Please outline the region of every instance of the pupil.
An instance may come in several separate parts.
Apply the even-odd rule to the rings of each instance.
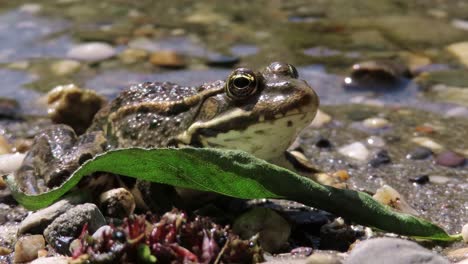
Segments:
[[[240,78],[236,78],[233,83],[235,87],[240,88],[245,88],[249,86],[250,84],[250,80],[248,78],[242,77],[238,77]]]

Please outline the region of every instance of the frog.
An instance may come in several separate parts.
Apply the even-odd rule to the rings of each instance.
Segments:
[[[297,136],[313,119],[318,109],[319,99],[312,87],[305,81],[300,79],[296,68],[291,64],[280,62],[273,62],[263,69],[256,71],[243,67],[234,69],[226,79],[191,87],[168,82],[146,82],[133,85],[123,91],[113,100],[98,111],[86,132],[78,136],[72,128],[63,124],[52,125],[35,136],[33,143],[21,166],[14,174],[15,181],[23,192],[30,194],[37,194],[48,191],[59,186],[70,177],[73,172],[86,161],[106,151],[122,148],[138,147],[142,148],[191,147],[203,147],[233,149],[245,151],[261,159],[273,161],[281,157]]]

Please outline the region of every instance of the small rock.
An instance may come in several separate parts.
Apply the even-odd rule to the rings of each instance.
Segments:
[[[376,153],[375,157],[369,161],[369,164],[370,166],[375,168],[381,166],[379,165],[387,164],[391,163],[391,159],[389,155],[387,150],[380,150],[380,151]]]
[[[15,263],[28,262],[33,260],[38,257],[38,251],[45,248],[45,241],[43,235],[32,235],[28,236],[24,236],[19,238],[15,245],[15,250],[14,261]]]
[[[415,137],[411,139],[411,141],[423,147],[425,147],[430,149],[433,151],[439,151],[443,149],[443,146],[438,143],[427,137]]]
[[[445,48],[456,57],[457,57],[460,62],[467,67],[468,67],[468,42],[458,42],[460,43],[455,43],[450,45]]]
[[[97,94],[94,90],[82,89],[73,84],[67,85],[59,85],[47,93],[48,114],[54,123],[62,123],[71,126],[77,134],[82,134],[90,125],[96,112],[103,107],[106,101],[103,97]]]
[[[32,3],[27,3],[25,4],[24,4],[19,7],[19,11],[31,14],[35,14],[39,13],[42,9],[42,6],[40,4]]]
[[[424,147],[418,147],[416,148],[406,155],[407,160],[408,159],[419,160],[425,159],[431,156],[432,154],[432,153],[431,149]]]
[[[19,104],[16,100],[8,98],[0,98],[0,118],[5,119],[17,119],[21,116],[19,114],[20,110],[20,106]]]
[[[430,177],[429,175],[429,180],[431,183],[440,184],[444,184],[448,183],[451,179],[449,177],[436,175],[431,175]]]
[[[374,199],[382,204],[387,205],[391,207],[396,210],[406,213],[414,215],[418,215],[418,212],[410,206],[402,196],[400,193],[399,193],[393,188],[387,185],[385,185],[380,188],[376,190],[375,194],[373,196]]]
[[[359,142],[355,142],[348,145],[346,145],[338,149],[338,152],[343,155],[356,160],[363,161],[367,160],[369,155],[369,152],[365,145]]]
[[[0,155],[4,154],[11,153],[12,146],[11,148],[11,146],[8,142],[6,138],[2,135],[0,135]]]
[[[105,60],[114,57],[116,54],[116,50],[110,45],[106,43],[102,42],[90,42],[83,44],[77,45],[73,47],[68,51],[67,56],[72,59],[89,62],[97,62]]]
[[[466,158],[461,155],[451,151],[444,151],[436,156],[435,158],[435,162],[439,165],[445,166],[448,167],[453,167],[462,166],[465,162]]]
[[[30,233],[42,233],[43,231],[54,219],[68,211],[76,205],[84,202],[89,199],[89,193],[81,191],[68,195],[62,199],[47,207],[39,210],[31,214],[24,219],[21,223],[19,227],[18,234]]]
[[[146,50],[140,49],[127,48],[118,55],[118,58],[125,64],[133,64],[145,61],[148,58],[149,54]]]
[[[151,63],[156,66],[169,67],[177,68],[181,68],[186,66],[186,64],[185,60],[183,56],[174,51],[168,50],[160,50],[162,51],[157,51],[152,53],[150,56],[150,63]]]
[[[389,121],[383,118],[375,117],[371,117],[373,118],[368,118],[366,119],[362,122],[365,127],[372,129],[381,129],[389,127],[390,123]]]
[[[62,253],[66,253],[64,250],[68,251],[69,243],[80,234],[85,224],[88,224],[88,229],[91,233],[95,232],[98,228],[106,224],[106,220],[95,204],[88,203],[77,205],[55,219],[44,231],[44,237],[49,244],[56,249],[59,248]]]
[[[38,258],[31,262],[30,264],[52,264],[50,263],[57,264],[66,264],[71,263],[71,259],[72,260],[70,257],[62,256],[57,256],[53,257],[44,257]]]
[[[324,112],[319,109],[318,109],[315,117],[311,123],[310,126],[314,128],[320,128],[327,124],[331,122],[332,118],[331,116]]]
[[[330,148],[332,147],[332,143],[326,138],[322,137],[319,137],[315,143],[315,146],[319,148]]]
[[[450,259],[458,261],[465,259],[467,259],[468,261],[468,247],[463,247],[465,248],[461,248],[457,249],[447,252],[447,255]]]
[[[12,172],[18,170],[21,165],[25,156],[25,154],[21,153],[14,153],[12,154],[6,154],[0,155],[0,174],[8,174]]]
[[[234,232],[244,239],[248,239],[257,234],[259,235],[258,242],[266,252],[276,252],[286,244],[290,236],[291,228],[288,222],[276,212],[268,208],[256,207],[241,215],[234,221],[233,228]]]
[[[410,178],[409,181],[414,183],[421,184],[425,184],[430,182],[430,179],[428,175],[420,175],[422,176],[418,176],[414,178]]]
[[[7,222],[7,223],[0,225],[0,240],[2,244],[2,246],[7,246],[5,247],[13,248],[14,245],[18,237],[17,230],[18,232],[18,223],[11,223]]]
[[[366,141],[369,146],[376,147],[384,147],[385,145],[385,140],[380,137],[376,136],[372,136],[368,138],[367,139]]]
[[[53,74],[60,76],[65,76],[70,75],[77,72],[80,68],[81,67],[81,63],[77,61],[73,60],[61,60],[51,64],[51,70]]]
[[[468,243],[468,224],[465,224],[462,228],[462,232],[461,232],[463,240],[464,240],[464,242]]]
[[[128,216],[134,212],[135,206],[135,200],[131,192],[124,188],[116,188],[102,193],[99,198],[100,208],[105,215],[110,217],[119,218],[123,218]]]
[[[404,263],[423,264],[449,264],[450,262],[437,254],[421,246],[414,242],[395,238],[374,238],[358,243],[356,247],[351,252],[344,262],[344,264],[375,264],[377,259],[380,264]]]
[[[207,58],[206,64],[210,66],[217,67],[231,67],[237,64],[240,60],[238,57],[223,55],[215,54],[213,55],[209,55]]]
[[[307,258],[304,263],[307,264],[339,264],[343,263],[344,259],[344,257],[337,251],[314,251],[314,253]]]
[[[11,249],[1,246],[0,247],[0,256],[4,256],[9,255],[12,251]]]
[[[397,83],[404,78],[409,78],[411,75],[409,69],[404,65],[400,63],[396,63],[391,61],[365,61],[353,65],[351,71],[350,76],[345,77],[344,81],[345,87],[356,88],[362,88],[366,89],[370,88],[394,86]]]

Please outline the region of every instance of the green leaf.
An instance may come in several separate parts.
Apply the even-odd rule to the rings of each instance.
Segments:
[[[215,192],[229,196],[246,199],[263,198],[278,198],[292,200],[339,215],[360,224],[403,235],[433,240],[451,241],[460,239],[460,235],[449,236],[443,229],[432,223],[414,216],[393,211],[388,207],[376,202],[372,197],[365,193],[349,190],[344,190],[322,185],[285,169],[256,158],[251,155],[240,151],[203,148],[160,149],[154,149],[150,150],[135,148],[110,151],[98,156],[84,164],[61,186],[48,192],[37,195],[29,195],[20,191],[15,184],[12,176],[7,177],[7,181],[16,200],[28,209],[37,209],[50,205],[78,183],[81,178],[97,171],[103,171],[132,177],[144,180],[204,191]]]

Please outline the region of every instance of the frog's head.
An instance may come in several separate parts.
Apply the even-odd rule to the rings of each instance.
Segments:
[[[319,101],[317,96],[313,89],[303,80],[298,79],[298,73],[294,66],[285,63],[273,62],[261,72],[255,72],[245,68],[238,68],[231,73],[225,82],[220,81],[209,86],[219,86],[220,92],[210,96],[205,99],[199,109],[199,113],[192,124],[184,134],[190,137],[191,144],[198,144],[207,147],[217,147],[244,150],[260,158],[270,160],[281,155],[295,138],[300,131],[311,122],[315,115],[318,107]]]

